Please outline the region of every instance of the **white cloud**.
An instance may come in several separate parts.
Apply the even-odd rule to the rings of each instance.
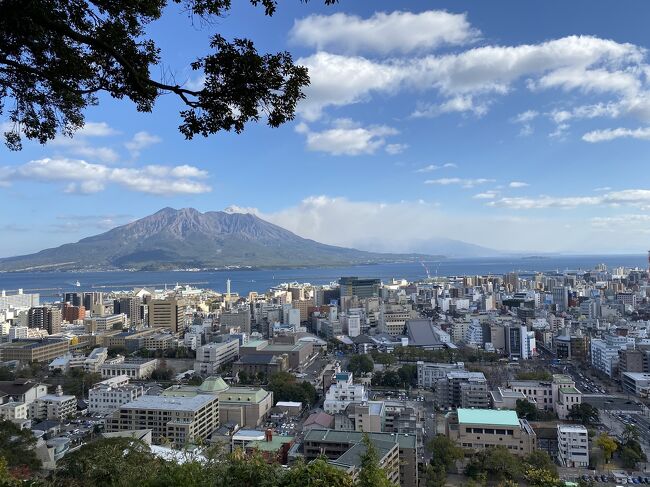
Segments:
[[[119,134],[119,132],[111,127],[105,122],[85,122],[84,126],[80,130],[76,132],[75,136],[86,137],[103,137],[115,135]]]
[[[416,170],[414,171],[417,173],[425,173],[434,171],[439,169],[443,166],[439,166],[434,164],[430,164],[428,165],[423,167]]]
[[[454,163],[446,163],[442,165],[429,164],[414,171],[417,173],[426,173],[445,168],[457,168],[458,166]]]
[[[398,130],[382,125],[363,127],[348,119],[338,119],[333,122],[333,128],[327,129],[320,132],[311,131],[306,124],[299,124],[296,128],[296,132],[306,134],[307,148],[312,151],[326,152],[333,155],[346,155],[353,156],[365,154],[372,154],[387,144],[384,137],[398,134]],[[393,144],[393,151],[396,145],[401,147],[401,144]],[[386,150],[390,153],[387,145]]]
[[[499,193],[498,191],[491,190],[489,191],[488,191],[476,194],[471,198],[475,199],[493,199],[497,197]]]
[[[444,178],[424,180],[424,184],[441,185],[445,186],[450,185],[459,185],[464,188],[472,188],[478,185],[495,182],[494,179],[481,178],[473,179],[467,179],[455,177],[453,178]]]
[[[636,233],[649,234],[650,232],[650,215],[646,214],[624,214],[620,215],[603,217],[593,217],[590,221],[592,226],[595,228],[618,234],[622,232],[631,231]]]
[[[9,183],[19,180],[46,182],[66,182],[64,192],[87,194],[104,190],[108,184],[114,184],[133,191],[160,195],[197,194],[211,191],[211,187],[199,180],[208,177],[207,172],[189,165],[173,166],[150,165],[139,168],[114,167],[101,164],[89,163],[83,160],[60,158],[47,158],[31,161],[19,166],[6,166],[0,169],[0,182]]]
[[[409,147],[408,144],[396,143],[392,144],[387,144],[385,148],[386,152],[389,154],[394,155],[399,154],[403,152]]]
[[[527,110],[527,111],[520,113],[511,119],[511,122],[521,124],[521,128],[519,134],[521,136],[527,136],[531,135],[534,131],[533,127],[531,122],[539,116],[539,112],[532,110]]]
[[[508,184],[508,186],[511,188],[519,188],[528,187],[529,185],[528,183],[519,181],[513,181]]]
[[[422,117],[435,117],[443,114],[454,113],[460,113],[469,112],[478,117],[483,116],[488,110],[488,103],[475,103],[473,96],[457,96],[447,100],[440,104],[420,104],[412,114],[412,116],[417,118]]]
[[[481,34],[469,24],[465,14],[454,14],[443,11],[433,10],[417,13],[395,11],[391,13],[378,12],[368,19],[342,13],[336,13],[332,15],[314,15],[295,21],[289,36],[293,42],[314,47],[319,50],[327,50],[348,53],[370,52],[382,54],[396,53],[404,53],[416,50],[432,49],[444,44],[459,45],[474,41]]]
[[[582,139],[587,142],[594,143],[598,142],[609,141],[620,138],[630,138],[644,140],[650,140],[650,127],[633,129],[621,128],[598,130],[589,132],[583,135]]]
[[[138,157],[141,151],[147,147],[162,141],[160,137],[150,134],[145,131],[140,131],[135,134],[131,140],[125,143],[125,146],[129,151],[133,157]]]
[[[637,251],[647,247],[647,235],[625,230],[623,226],[618,234],[611,234],[594,227],[588,218],[574,217],[572,212],[565,212],[552,218],[503,216],[493,212],[486,215],[463,215],[463,225],[458,225],[458,215],[446,213],[444,206],[418,201],[354,201],[347,198],[321,195],[307,198],[298,204],[273,212],[261,212],[260,217],[290,230],[301,236],[329,244],[378,251],[435,253],[441,251],[438,242],[441,237],[461,240],[503,250],[520,251],[573,251],[588,252]],[[569,225],[572,231],[563,233],[561,238],[557,238],[557,229]],[[625,236],[625,247],[621,245],[621,235]]]
[[[534,110],[527,110],[527,111],[520,113],[514,117],[513,117],[512,121],[515,123],[526,123],[531,121],[538,117],[539,114],[540,113]]]
[[[439,102],[428,102],[418,110],[421,114],[457,111],[477,110],[481,112],[487,109],[489,101],[474,102],[475,96],[502,95],[512,91],[514,82],[527,79],[529,88],[536,90],[558,88],[586,93],[616,93],[629,97],[627,112],[650,113],[648,97],[635,92],[639,88],[645,51],[637,46],[589,36],[569,36],[537,44],[510,46],[486,46],[470,49],[456,54],[434,55],[411,58],[372,60],[358,56],[348,56],[322,52],[297,60],[301,64],[307,66],[310,72],[311,84],[307,91],[307,98],[299,107],[299,113],[311,119],[318,118],[325,107],[347,105],[368,100],[373,93],[391,94],[407,89],[419,92],[433,90],[444,99]]]
[[[537,197],[505,197],[487,204],[490,206],[500,207],[520,210],[531,209],[564,208],[575,208],[581,206],[590,206],[605,205],[615,207],[624,205],[645,207],[650,204],[650,190],[644,189],[628,189],[619,191],[610,191],[598,196],[580,196],[556,197],[545,195]]]

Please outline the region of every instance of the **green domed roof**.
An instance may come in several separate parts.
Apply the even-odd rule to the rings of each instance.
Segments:
[[[220,376],[209,376],[201,385],[198,389],[199,393],[209,393],[214,394],[224,392],[230,388]]]

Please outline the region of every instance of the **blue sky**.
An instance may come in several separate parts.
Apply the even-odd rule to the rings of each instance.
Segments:
[[[44,147],[30,142],[18,154],[0,148],[0,231],[0,256],[14,255],[73,241],[146,215],[166,206],[216,210],[252,211],[299,234],[328,243],[377,250],[436,252],[436,238],[452,238],[504,250],[598,253],[645,252],[650,232],[650,176],[647,166],[650,144],[650,35],[645,24],[650,15],[650,3],[642,1],[455,2],[398,2],[355,2],[344,0],[332,8],[313,0],[307,4],[284,1],[272,19],[243,1],[226,17],[207,27],[193,26],[175,6],[149,30],[162,49],[165,68],[177,81],[200,86],[200,76],[188,69],[189,62],[206,51],[209,35],[250,36],[261,51],[288,50],[310,69],[312,84],[295,120],[278,129],[251,124],[242,135],[225,133],[186,142],[178,132],[180,104],[171,96],[160,97],[153,114],[138,114],[129,102],[106,99],[87,113],[88,127],[71,140],[62,137]]]

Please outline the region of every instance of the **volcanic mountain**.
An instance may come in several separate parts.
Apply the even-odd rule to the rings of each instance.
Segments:
[[[395,254],[375,253],[328,245],[300,237],[289,231],[251,214],[213,211],[203,213],[191,208],[180,209],[164,208],[156,213],[98,235],[85,238],[80,241],[44,250],[33,254],[0,259],[0,270],[109,269],[156,270],[186,268],[212,268],[230,266],[273,267],[293,267],[410,261],[434,257],[412,254]]]

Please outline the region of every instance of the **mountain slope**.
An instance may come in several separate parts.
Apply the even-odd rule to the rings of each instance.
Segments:
[[[385,254],[368,252],[322,244],[299,236],[250,214],[219,212],[200,212],[191,208],[179,209],[165,208],[154,214],[95,236],[85,238],[75,243],[67,244],[28,255],[0,259],[0,270],[57,269],[67,268],[104,269],[116,268],[147,269],[166,269],[196,267],[252,266],[256,267],[289,266],[302,266],[392,262],[403,260],[416,260],[418,256],[411,254]]]

